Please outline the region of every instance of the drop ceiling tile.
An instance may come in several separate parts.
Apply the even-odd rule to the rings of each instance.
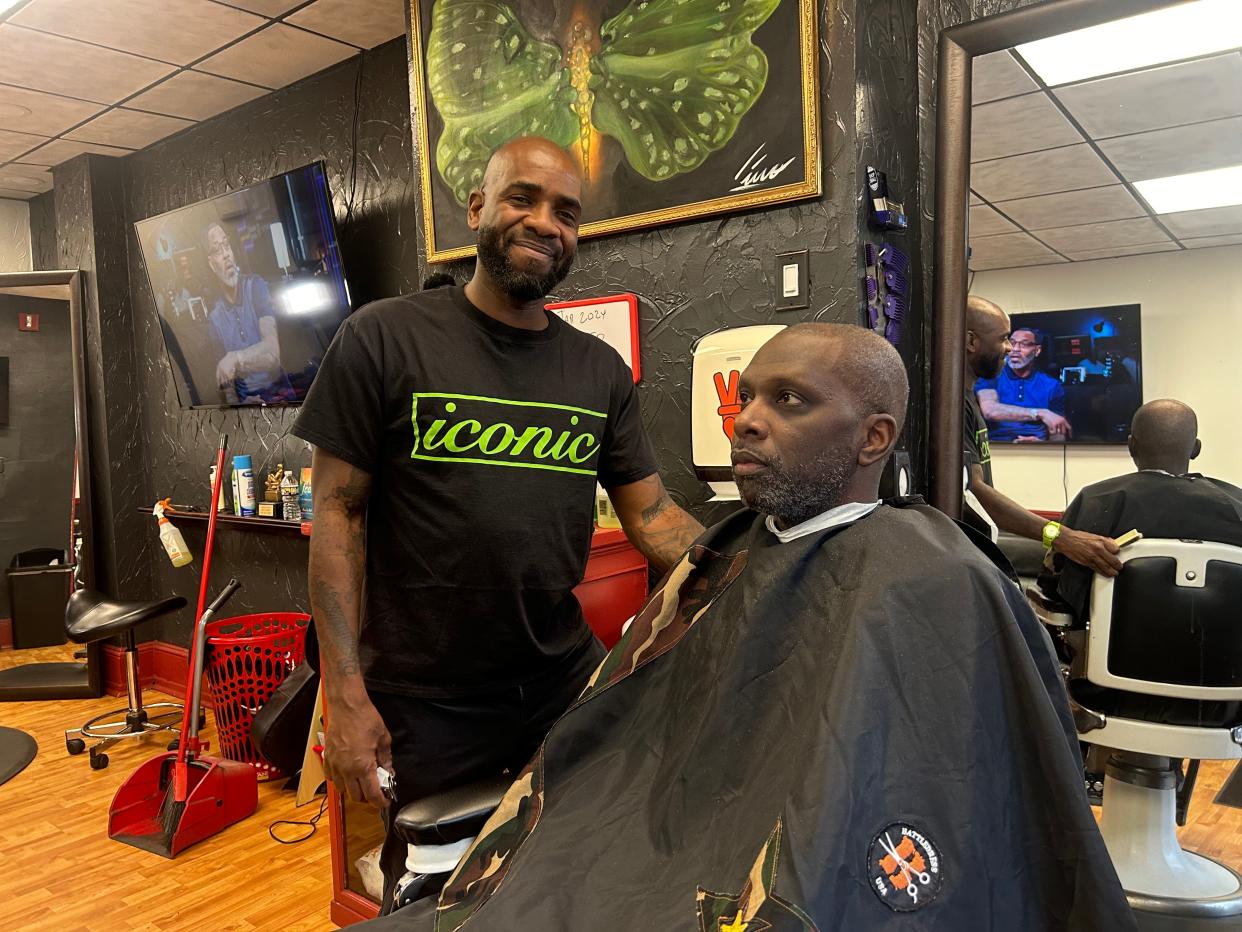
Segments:
[[[30,149],[47,141],[45,137],[37,135],[5,130],[0,130],[0,162],[12,160]]]
[[[1242,233],[1224,235],[1181,239],[1181,243],[1188,248],[1205,248],[1221,246],[1242,245]]]
[[[1174,213],[1161,215],[1161,219],[1175,236],[1180,239],[1184,237],[1201,237],[1236,234],[1242,231],[1242,206],[1223,207]]]
[[[1242,114],[1242,55],[1231,53],[1212,58],[1095,80],[1055,89],[1055,94],[1088,134],[1097,139],[1210,120]]]
[[[149,58],[185,65],[262,26],[267,21],[262,17],[206,0],[94,0],[84,3],[79,0],[34,0],[11,17],[11,22],[58,35],[90,42]]]
[[[276,23],[256,34],[221,52],[197,66],[198,70],[246,81],[272,88],[283,87],[351,56],[358,51],[351,46],[282,24]]]
[[[27,200],[36,196],[36,192],[30,192],[0,187],[0,198],[15,200]]]
[[[271,17],[277,17],[299,5],[305,0],[223,0],[227,5]]]
[[[375,47],[395,37],[404,35],[406,27],[405,0],[318,0],[288,17],[284,21],[366,49]]]
[[[192,125],[191,121],[140,111],[118,108],[109,111],[67,134],[64,138],[97,144],[140,149]]]
[[[1032,197],[1002,202],[996,206],[1024,228],[1034,231],[1051,228],[1145,216],[1145,210],[1122,184],[1104,187]]]
[[[1035,153],[1030,153],[974,164],[971,168],[971,187],[988,201],[995,202],[1043,194],[1115,184],[1117,178],[1087,144],[1081,144]]]
[[[1067,256],[1073,261],[1089,261],[1093,260],[1174,251],[1179,250],[1177,244],[1167,240],[1162,243],[1112,247],[1101,249],[1065,252]]]
[[[1242,116],[1103,140],[1099,144],[1105,155],[1129,181],[1140,181],[1220,168],[1242,163]]]
[[[969,235],[973,238],[1013,232],[1018,232],[1017,227],[994,209],[986,205],[970,206],[969,213]]]
[[[975,260],[982,262],[1003,261],[1034,260],[1056,257],[1056,253],[1026,233],[1020,232],[972,239],[970,243],[971,249],[971,268],[975,267]]]
[[[22,156],[21,161],[29,164],[45,166],[56,166],[83,153],[91,153],[118,157],[128,155],[132,150],[65,139],[56,139],[49,142],[35,150]]]
[[[8,22],[0,24],[0,83],[11,84],[101,103],[115,103],[175,70],[172,65],[81,42],[27,29]]]
[[[1067,259],[1050,252],[1047,256],[1031,258],[1025,258],[1010,260],[976,260],[972,258],[969,267],[971,271],[984,271],[1068,263]]]
[[[266,89],[194,71],[182,71],[125,103],[128,108],[147,111],[194,120],[204,120],[266,94]]]
[[[56,95],[10,86],[0,86],[0,129],[4,129],[53,137],[101,111],[103,107],[98,104],[88,103]]]
[[[1080,143],[1084,140],[1044,93],[1036,93],[975,106],[972,110],[971,161],[975,162]]]
[[[1035,91],[1039,88],[1036,83],[1006,49],[975,58],[972,63],[972,102],[976,104]]]
[[[969,204],[972,206],[982,204],[985,202],[977,195],[971,190],[969,200]]]
[[[51,189],[52,185],[52,175],[45,167],[15,163],[11,163],[0,167],[0,187],[34,193],[41,193]]]
[[[1038,237],[1057,251],[1067,254],[1071,251],[1101,250],[1116,247],[1167,242],[1169,238],[1150,217],[1137,218],[1041,230]]]

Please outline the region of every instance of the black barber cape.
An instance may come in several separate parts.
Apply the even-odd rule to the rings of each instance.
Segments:
[[[1019,592],[946,517],[922,504],[882,507],[851,525],[780,543],[753,510],[736,514],[710,530],[672,571],[515,784],[439,899],[436,932],[509,930],[778,932],[936,929],[954,932],[1135,929],[1135,925],[1085,798],[1073,727],[1051,650]],[[375,928],[429,928],[398,912]]]

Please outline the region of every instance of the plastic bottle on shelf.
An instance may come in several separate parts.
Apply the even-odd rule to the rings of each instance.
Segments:
[[[251,459],[250,455],[238,455],[233,457],[233,471],[235,502],[234,507],[235,514],[241,516],[253,516],[256,512],[254,481]]]
[[[621,527],[621,522],[614,509],[607,493],[602,486],[597,484],[596,505],[596,524],[599,529],[616,529]]]
[[[210,504],[210,497],[214,488],[216,477],[216,467],[212,463],[209,473],[208,500]],[[220,493],[217,509],[218,512],[226,512],[227,508],[226,504],[227,498],[226,490],[222,486]]]
[[[312,467],[302,467],[301,472],[301,478],[299,496],[300,515],[303,522],[313,521]]]
[[[295,522],[301,520],[301,514],[299,502],[299,487],[292,470],[285,470],[280,485],[280,495],[282,506],[282,516],[285,521],[291,521]]]
[[[155,504],[153,514],[158,518],[159,537],[174,567],[182,567],[192,562],[193,557],[179,529],[170,523],[164,512],[166,501]]]

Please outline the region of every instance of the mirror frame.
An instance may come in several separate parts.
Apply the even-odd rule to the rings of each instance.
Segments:
[[[1055,0],[949,28],[940,34],[937,79],[937,111],[932,304],[934,324],[930,350],[929,503],[951,516],[960,517],[962,509],[963,411],[965,356],[965,304],[968,293],[968,229],[973,58],[1036,40],[1176,5],[1187,0]]]

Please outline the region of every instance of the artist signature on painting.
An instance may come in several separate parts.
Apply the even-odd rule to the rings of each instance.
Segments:
[[[729,190],[735,192],[748,191],[775,180],[783,172],[795,161],[796,156],[783,162],[774,162],[766,164],[768,157],[765,151],[766,141],[751,154],[734,176],[734,180],[738,183]]]

